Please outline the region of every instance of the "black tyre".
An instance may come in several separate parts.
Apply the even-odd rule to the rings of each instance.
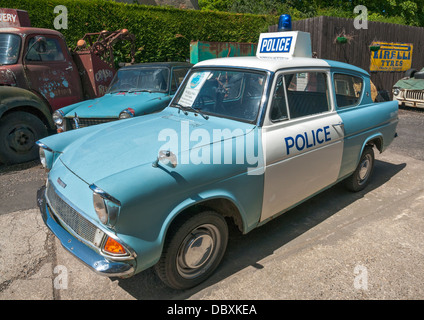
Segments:
[[[160,260],[155,266],[155,270],[160,279],[171,288],[178,289],[187,289],[195,286],[206,280],[215,270],[219,264],[225,252],[228,240],[228,227],[224,217],[213,211],[205,211],[190,216],[186,219],[175,222],[171,227],[168,233]]]
[[[405,72],[405,77],[410,77],[410,78],[414,77],[414,76],[417,71],[416,69],[411,69],[413,68],[409,69]]]
[[[0,162],[7,164],[15,164],[30,161],[38,158],[38,146],[34,143],[47,135],[47,129],[43,122],[39,118],[32,114],[25,112],[19,111],[8,114],[0,119]]]
[[[350,191],[357,192],[363,190],[368,184],[373,171],[374,165],[374,159],[375,161],[373,147],[371,146],[366,146],[362,154],[361,158],[357,167],[355,171],[351,176],[347,178],[345,182],[347,187]]]

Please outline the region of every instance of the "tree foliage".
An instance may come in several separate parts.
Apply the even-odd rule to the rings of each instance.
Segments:
[[[307,0],[309,1],[301,0],[199,0],[199,5],[202,10],[208,10],[260,14],[278,14],[287,13],[292,15],[294,19],[299,19],[321,15],[351,18],[355,18],[354,8],[359,5],[365,5],[368,11],[368,16],[370,21],[374,21],[389,22],[417,26],[424,26],[424,0],[379,0],[369,1],[365,3],[361,0]]]

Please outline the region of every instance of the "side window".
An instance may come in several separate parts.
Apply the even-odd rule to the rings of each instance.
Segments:
[[[270,115],[271,121],[275,122],[282,121],[288,119],[288,118],[285,93],[284,78],[283,76],[279,76],[277,80],[272,102],[271,107],[271,111]]]
[[[26,61],[38,61],[42,62],[49,61],[65,61],[64,56],[58,39],[54,38],[45,37],[47,42],[41,42],[38,44],[33,45],[35,40],[35,37],[29,40],[28,45],[29,50],[26,56]]]
[[[358,104],[363,90],[363,79],[359,77],[354,76],[345,74],[339,74],[335,73],[333,77],[334,79],[334,83],[336,98],[337,106],[340,107],[354,106]]]
[[[174,70],[173,68],[172,75],[171,92],[174,93],[178,88],[182,82],[189,69],[187,68],[175,68]]]
[[[285,74],[285,83],[287,90],[287,97],[290,117],[291,119],[326,112],[330,110],[330,104],[328,90],[327,75],[323,72],[303,72],[301,73]]]

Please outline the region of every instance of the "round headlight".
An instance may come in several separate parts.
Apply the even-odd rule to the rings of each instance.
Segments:
[[[134,109],[130,108],[128,108],[124,110],[120,113],[119,118],[120,119],[124,119],[131,118],[135,116],[135,112]]]
[[[54,122],[57,126],[61,126],[63,123],[64,114],[63,111],[59,110],[58,110],[54,112],[52,116]]]
[[[103,224],[107,224],[108,220],[108,215],[104,201],[104,200],[101,196],[96,193],[93,193],[93,200],[94,208],[97,214],[99,219]]]
[[[44,148],[40,147],[39,149],[39,153],[40,161],[43,167],[46,168],[47,164],[46,161],[46,157]]]
[[[399,96],[400,90],[397,88],[396,88],[393,90],[393,94],[397,96],[398,94]]]

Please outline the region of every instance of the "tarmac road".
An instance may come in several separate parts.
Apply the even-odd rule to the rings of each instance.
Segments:
[[[220,267],[210,280],[198,287],[185,291],[172,290],[163,285],[150,269],[128,279],[110,279],[95,274],[66,251],[43,224],[36,202],[36,192],[44,183],[46,176],[38,161],[16,166],[0,167],[0,300],[34,299],[38,300],[120,299],[124,300],[177,299],[207,300],[230,299],[274,300],[287,299],[424,299],[424,294],[424,163],[424,112],[412,110],[400,110],[399,136],[386,152],[376,155],[376,164],[372,182],[364,191],[357,193],[347,192],[342,185],[337,185],[274,220],[244,236],[235,231],[231,233],[228,250]]]

